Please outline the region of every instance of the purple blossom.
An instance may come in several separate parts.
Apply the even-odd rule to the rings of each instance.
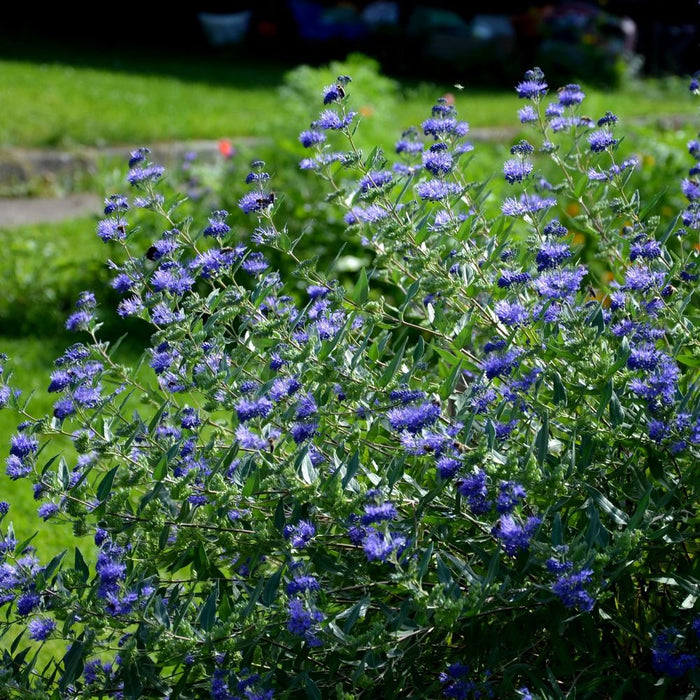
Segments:
[[[524,487],[516,482],[510,481],[502,481],[499,487],[499,492],[496,499],[496,511],[501,514],[506,514],[511,512],[519,504],[521,500],[525,498],[526,494]]]
[[[398,407],[388,411],[387,416],[392,429],[396,431],[406,430],[411,433],[416,433],[426,427],[435,423],[440,416],[440,406],[432,401],[415,406]]]
[[[590,582],[593,573],[591,569],[586,568],[576,572],[564,573],[556,580],[552,586],[552,590],[560,599],[567,608],[590,612],[593,608],[595,604],[594,598],[585,590],[584,586]]]
[[[573,297],[579,289],[582,280],[588,272],[585,266],[579,266],[573,269],[556,269],[544,273],[534,281],[534,285],[539,294],[549,299],[562,300],[567,300]]]
[[[544,74],[538,67],[528,71],[525,74],[525,80],[521,82],[515,87],[519,98],[524,99],[529,99],[537,101],[547,93],[548,86],[544,79]]]
[[[127,176],[127,181],[134,187],[146,182],[154,182],[161,178],[165,171],[164,167],[159,165],[149,165],[144,167],[135,167],[130,170]]]
[[[526,105],[526,106],[518,110],[518,118],[522,124],[531,123],[537,121],[537,114],[534,108],[530,105]]]
[[[30,639],[37,641],[45,641],[52,633],[56,626],[56,622],[49,619],[38,618],[30,621],[28,625],[29,635]]]
[[[267,441],[249,429],[244,425],[240,423],[235,432],[236,438],[241,448],[247,450],[259,451],[264,449],[268,446]]]
[[[209,219],[209,225],[204,230],[203,235],[216,238],[220,238],[230,231],[230,227],[225,222],[226,217],[228,216],[228,212],[224,210],[213,211]]]
[[[525,324],[528,319],[528,311],[519,301],[511,302],[504,300],[500,300],[494,305],[494,310],[499,320],[507,326],[517,326]]]
[[[126,232],[127,224],[126,220],[120,217],[112,217],[99,221],[97,225],[97,235],[105,242],[112,240],[124,240],[126,237]]]
[[[451,195],[457,194],[461,192],[461,187],[455,183],[449,183],[442,180],[437,180],[433,179],[422,182],[417,185],[416,191],[421,199],[429,201],[439,201]]]
[[[697,668],[700,662],[697,655],[683,652],[679,649],[681,638],[677,629],[670,626],[657,635],[652,646],[652,662],[654,670],[674,678],[679,678],[689,671]]]
[[[24,433],[19,433],[11,437],[10,455],[15,456],[21,459],[26,457],[38,450],[38,441],[36,437],[28,435]]]
[[[322,143],[326,141],[326,136],[323,132],[316,130],[304,130],[299,135],[299,140],[304,148],[308,148]]]
[[[488,499],[487,482],[487,474],[482,470],[479,470],[466,476],[458,482],[458,492],[467,499],[471,511],[476,515],[482,515],[491,510],[492,502]]]
[[[298,598],[292,598],[288,604],[288,617],[287,628],[291,633],[304,638],[310,646],[320,646],[322,643],[317,634],[318,630],[318,625],[324,618],[323,613],[316,609],[308,609],[304,601]]]
[[[570,247],[566,244],[545,242],[538,251],[536,258],[538,272],[541,271],[558,267],[561,263],[572,255]]]
[[[443,455],[436,462],[436,469],[441,479],[445,480],[452,479],[461,467],[463,465],[459,460],[449,456]]]
[[[557,201],[553,198],[544,198],[534,194],[528,194],[524,193],[517,199],[510,197],[505,199],[501,208],[502,213],[507,216],[523,216],[547,209],[555,205]]]
[[[366,207],[355,206],[345,215],[344,220],[348,225],[352,225],[360,223],[375,223],[387,217],[389,213],[385,208],[377,204],[371,204]]]
[[[285,525],[283,533],[285,539],[289,540],[291,545],[298,549],[303,549],[316,534],[316,530],[313,524],[306,520],[301,520],[295,525]]]
[[[368,504],[364,507],[365,513],[362,517],[361,520],[362,525],[369,525],[380,522],[393,520],[397,517],[398,513],[394,504],[388,501],[386,501],[381,504]]]
[[[504,353],[491,353],[482,361],[482,367],[488,379],[492,379],[499,376],[508,376],[514,368],[518,365],[518,359],[521,353],[518,349],[510,349]]]
[[[296,595],[308,592],[320,591],[320,585],[317,579],[311,575],[300,575],[293,578],[293,580],[288,583],[286,588],[288,595]]]
[[[384,186],[392,182],[393,176],[391,171],[371,171],[358,182],[362,192],[367,192],[372,189]]]
[[[38,514],[44,521],[48,520],[59,511],[59,506],[54,503],[46,503],[41,505],[38,509]]]
[[[523,284],[531,280],[531,275],[526,272],[517,272],[509,270],[506,270],[501,276],[498,281],[498,287],[503,288],[508,288],[515,284]]]
[[[318,426],[318,422],[295,422],[290,431],[291,436],[296,444],[300,444],[314,436],[317,432]]]
[[[356,115],[356,112],[350,112],[346,115],[342,117],[336,112],[332,110],[324,110],[319,116],[318,120],[312,122],[311,126],[313,129],[334,130],[341,130],[346,128],[349,126]]]
[[[522,181],[531,174],[533,167],[532,163],[521,158],[514,159],[510,159],[505,162],[503,169],[504,176],[507,182],[511,184]]]
[[[257,399],[243,399],[236,404],[235,408],[239,421],[243,423],[256,417],[266,417],[271,411],[273,407],[273,403],[265,397],[261,397]]]
[[[618,142],[609,130],[604,128],[595,131],[590,134],[588,138],[591,151],[596,152],[601,152],[612,146],[615,146]]]
[[[434,145],[430,150],[424,153],[422,159],[423,165],[430,173],[436,177],[443,177],[452,171],[453,159],[451,154],[446,149],[436,149]]]
[[[505,552],[510,556],[515,556],[520,550],[526,550],[529,546],[531,537],[541,522],[540,518],[533,516],[530,517],[523,523],[516,521],[511,514],[504,514],[499,519],[497,525],[492,528],[492,533],[496,538],[500,540]]]
[[[585,95],[578,84],[569,84],[559,89],[558,96],[559,103],[565,106],[571,106],[580,104],[585,97]]]
[[[373,528],[368,528],[362,542],[365,555],[368,561],[377,561],[386,562],[389,557],[395,553],[398,558],[407,545],[407,541],[405,537],[399,533],[387,532],[381,532]]]

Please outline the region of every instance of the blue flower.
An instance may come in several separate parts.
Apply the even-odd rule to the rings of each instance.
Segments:
[[[359,185],[363,193],[372,189],[381,187],[390,183],[393,178],[391,171],[371,171],[359,181]]]
[[[429,151],[425,152],[422,159],[424,167],[433,175],[437,177],[441,177],[446,175],[452,171],[453,161],[452,155],[445,149],[437,149],[433,145]]]
[[[380,561],[385,562],[394,552],[398,558],[407,545],[407,541],[405,537],[399,533],[385,532],[381,532],[373,528],[368,528],[362,542],[365,555],[368,561]]]
[[[458,492],[467,499],[470,509],[476,515],[482,515],[486,513],[491,509],[492,503],[487,497],[487,475],[483,470],[479,470],[466,476],[458,482]]]
[[[313,524],[309,521],[305,520],[301,520],[295,525],[285,525],[283,533],[284,537],[289,540],[292,546],[298,549],[303,549],[316,534],[316,530]]]
[[[32,619],[28,625],[29,635],[30,639],[37,641],[45,641],[51,634],[56,626],[56,622],[49,619]]]
[[[490,353],[482,362],[482,367],[488,380],[496,377],[509,375],[513,369],[517,366],[519,357],[522,352],[517,349],[510,349],[503,353]]]
[[[590,134],[588,138],[591,151],[596,152],[601,152],[610,147],[614,146],[618,143],[618,139],[615,139],[610,131],[604,128],[595,131]]]
[[[124,240],[126,237],[126,232],[127,224],[126,220],[120,217],[111,217],[98,222],[97,233],[100,238],[105,242],[112,240]]]
[[[516,159],[510,159],[505,162],[503,169],[504,177],[508,183],[513,184],[517,182],[521,182],[530,175],[533,169],[533,165],[529,161],[518,158]]]
[[[412,433],[416,433],[426,427],[435,423],[440,416],[440,406],[432,401],[415,406],[398,407],[388,411],[387,416],[392,429],[396,431],[406,430]]]
[[[396,508],[393,503],[386,501],[381,504],[368,504],[364,507],[365,513],[362,517],[361,520],[362,525],[369,525],[375,523],[392,520],[396,518],[398,514]]]
[[[541,295],[547,298],[557,300],[568,300],[572,298],[579,289],[583,277],[587,274],[587,270],[585,266],[579,266],[573,269],[557,269],[546,272],[538,277],[534,282],[534,286]]]
[[[500,300],[494,305],[494,310],[499,320],[507,326],[517,326],[525,324],[528,319],[528,313],[526,308],[518,301],[512,302],[505,300]]]
[[[11,437],[10,455],[16,456],[21,459],[30,455],[38,451],[38,441],[35,437],[27,435],[23,433],[20,433]]]
[[[237,428],[235,434],[241,448],[245,450],[261,451],[267,447],[267,442],[257,434],[253,432],[241,423]]]
[[[559,89],[558,96],[559,103],[565,106],[573,106],[581,103],[585,97],[585,95],[578,84],[569,84]]]
[[[318,625],[324,618],[323,613],[316,609],[310,609],[305,605],[304,601],[298,598],[294,598],[288,602],[288,616],[287,629],[292,633],[305,639],[310,646],[320,646],[322,643],[317,634],[318,630]]]
[[[531,538],[537,528],[541,523],[541,519],[534,516],[529,517],[523,524],[517,521],[509,514],[504,514],[499,519],[497,525],[492,528],[492,534],[499,539],[506,553],[510,556],[515,556],[520,550],[526,550],[529,546]]]
[[[445,182],[442,180],[430,180],[419,183],[416,189],[418,196],[422,199],[430,201],[439,201],[451,195],[457,194],[461,192],[461,188],[458,184]]]
[[[245,422],[256,417],[266,417],[271,411],[273,407],[273,403],[264,396],[254,400],[247,399],[243,399],[236,404],[235,409],[240,422]]]
[[[586,568],[576,572],[568,572],[569,568],[568,564],[563,564],[564,572],[557,579],[552,586],[552,590],[560,599],[567,608],[580,610],[588,612],[592,610],[595,604],[595,599],[585,590],[584,586],[590,582],[593,573],[591,569]]]
[[[314,436],[317,432],[318,426],[318,422],[296,422],[292,427],[290,432],[293,439],[296,444],[300,444]]]
[[[41,505],[38,509],[38,514],[44,521],[48,520],[59,511],[59,506],[54,503],[46,503]]]
[[[699,660],[696,654],[684,653],[679,649],[682,639],[677,629],[673,627],[665,629],[656,636],[652,650],[652,661],[654,670],[674,678],[679,678],[689,671],[698,667]]]
[[[220,238],[230,231],[230,227],[225,223],[225,219],[228,215],[228,212],[224,210],[213,211],[209,219],[209,226],[204,229],[203,236],[210,236],[216,238]]]
[[[536,254],[537,270],[541,271],[558,267],[561,263],[572,255],[570,248],[567,244],[558,243],[544,242]]]
[[[322,131],[314,130],[304,130],[299,135],[299,141],[305,149],[322,143],[326,141],[326,135]]]
[[[524,99],[529,99],[537,101],[547,93],[548,86],[544,79],[544,74],[538,67],[528,71],[525,74],[525,80],[521,82],[515,87],[519,98]]]

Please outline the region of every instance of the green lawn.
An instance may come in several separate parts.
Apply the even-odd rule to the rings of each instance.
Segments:
[[[238,57],[219,58],[156,56],[149,54],[77,54],[66,48],[31,54],[6,48],[0,54],[0,99],[5,107],[0,113],[0,146],[64,147],[116,144],[141,145],[160,141],[270,135],[271,128],[280,128],[288,105],[279,90],[289,66]],[[361,108],[365,121],[380,119],[399,130],[424,119],[434,99],[448,92],[454,95],[460,115],[475,127],[512,125],[516,119],[512,91],[473,89],[466,74],[461,80],[463,90],[453,85],[397,82],[393,95],[385,95],[357,79],[352,85],[353,104]],[[690,120],[697,112],[685,86],[677,80],[630,81],[622,90],[585,89],[589,96],[585,107],[593,118],[612,108],[623,119],[641,118],[659,120],[674,114]],[[314,74],[310,88],[318,91],[336,76],[331,68]]]

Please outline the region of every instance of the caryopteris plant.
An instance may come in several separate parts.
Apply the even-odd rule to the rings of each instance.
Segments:
[[[334,261],[300,259],[286,226],[274,217],[281,197],[262,162],[253,162],[240,203],[245,225],[221,210],[182,217],[183,202],[144,148],[133,152],[127,179],[132,192],[109,196],[97,233],[114,248],[113,287],[124,295],[117,312],[151,325],[153,335],[138,367],[121,366],[112,347],[99,339],[95,295],[84,292],[67,324],[81,339],[57,359],[46,385],[57,396],[53,415],[37,419],[5,375],[0,398],[22,415],[6,464],[10,477],[32,479],[42,519],[72,522],[76,546],[46,564],[5,525],[0,572],[5,647],[0,675],[4,698],[253,698],[690,697],[698,684],[698,504],[700,429],[697,263],[700,222],[699,141],[690,141],[691,173],[677,186],[688,202],[675,218],[663,217],[633,189],[637,159],[622,157],[616,115],[582,116],[580,86],[568,85],[552,95],[541,72],[534,68],[517,87],[526,138],[512,142],[502,171],[489,183],[470,180],[469,127],[442,98],[421,126],[404,131],[393,154],[359,152],[353,139],[359,116],[350,110],[352,81],[345,75],[324,90],[322,112],[301,135],[303,177],[321,177],[329,201],[343,213],[348,240],[361,241],[369,262],[346,289],[337,280]],[[272,270],[265,250],[288,260],[289,280]],[[60,654],[42,653],[46,639]]]

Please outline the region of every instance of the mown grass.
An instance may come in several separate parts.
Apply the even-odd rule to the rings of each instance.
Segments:
[[[0,55],[0,100],[7,107],[0,112],[0,146],[47,147],[101,146],[107,144],[144,144],[159,141],[251,136],[269,136],[285,107],[278,90],[291,66],[260,61],[258,57],[215,58],[139,55],[77,56],[63,50],[31,57]],[[461,89],[449,84],[434,83],[399,81],[398,100],[381,104],[384,118],[401,128],[422,121],[435,97],[452,92],[460,114],[475,127],[495,127],[512,125],[515,118],[513,91],[473,89],[466,74]],[[618,91],[584,86],[588,95],[587,108],[593,118],[613,108],[623,120],[651,119],[662,122],[673,115],[689,120],[696,110],[687,91],[673,78],[630,82]],[[368,120],[379,105],[364,102],[361,83],[352,87]],[[336,77],[328,73],[326,83]]]

